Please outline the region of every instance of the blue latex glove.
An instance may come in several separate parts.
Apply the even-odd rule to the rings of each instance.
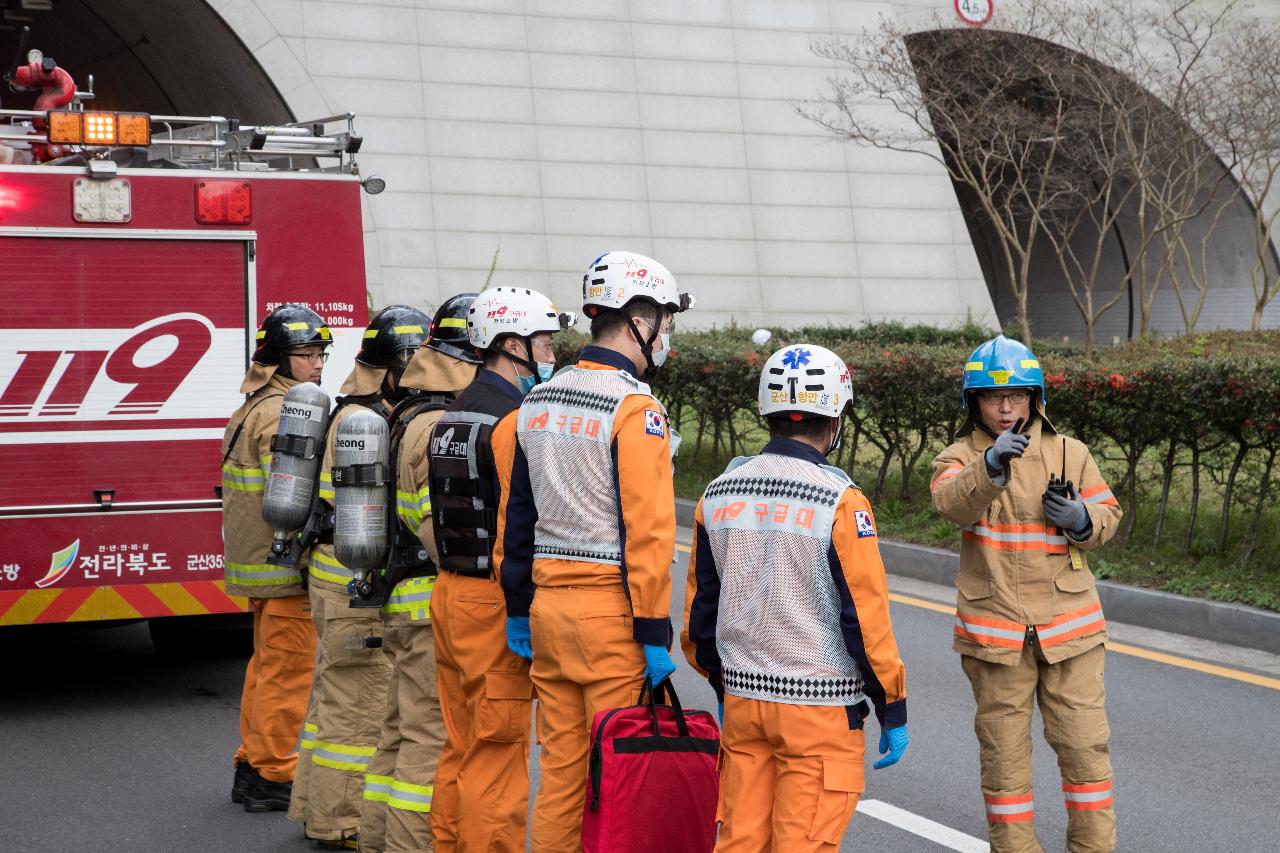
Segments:
[[[723,726],[724,718],[724,709],[725,707],[723,703],[718,703],[718,719],[721,726]]]
[[[533,657],[531,641],[530,617],[508,617],[506,623],[507,646],[512,652],[525,659],[531,661]]]
[[[646,661],[645,676],[651,685],[655,686],[674,673],[676,666],[667,649],[663,646],[649,645],[644,645],[643,648]]]
[[[906,724],[898,727],[887,729],[882,729],[879,744],[879,753],[883,755],[888,752],[887,756],[876,762],[873,766],[877,770],[894,765],[900,760],[909,743],[909,737]]]

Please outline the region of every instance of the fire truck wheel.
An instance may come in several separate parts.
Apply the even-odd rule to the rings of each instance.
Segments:
[[[174,660],[194,660],[249,656],[252,652],[252,614],[220,614],[206,616],[157,618],[148,620],[149,631],[154,649],[162,657]]]

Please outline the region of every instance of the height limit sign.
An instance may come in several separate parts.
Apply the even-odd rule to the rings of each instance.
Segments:
[[[992,19],[994,12],[994,0],[954,0],[955,11],[960,19],[969,26],[981,27],[987,24]]]

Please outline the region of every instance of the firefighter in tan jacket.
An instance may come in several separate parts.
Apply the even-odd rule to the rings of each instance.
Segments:
[[[391,431],[396,459],[396,507],[399,523],[417,546],[408,557],[394,561],[401,566],[388,580],[394,585],[381,612],[385,654],[392,669],[377,751],[366,770],[360,816],[360,850],[371,853],[432,850],[433,783],[446,735],[437,680],[432,608],[439,558],[432,530],[432,498],[428,484],[427,461],[431,431],[457,394],[472,382],[480,356],[466,343],[466,314],[476,295],[469,293],[453,296],[441,305],[431,323],[427,341],[415,352],[400,381],[403,386],[422,392],[406,401]]]
[[[1057,753],[1068,820],[1066,848],[1073,853],[1109,853],[1117,848],[1103,682],[1105,621],[1085,552],[1103,545],[1115,534],[1122,513],[1085,444],[1059,434],[1046,416],[1043,376],[1038,360],[1023,344],[1000,336],[978,347],[965,365],[963,399],[969,415],[963,437],[935,458],[931,497],[939,514],[963,527],[954,642],[977,703],[975,728],[980,747],[981,780],[993,853],[1041,853],[1035,832],[1030,730],[1033,701],[1039,702],[1047,741]]]
[[[348,588],[354,574],[336,558],[331,528],[311,548],[308,555],[308,585],[313,621],[319,637],[319,653],[302,741],[298,781],[288,817],[304,823],[305,834],[323,849],[357,849],[364,776],[378,743],[391,668],[381,648],[384,627],[377,608],[352,608]],[[412,355],[426,337],[429,320],[420,310],[396,304],[380,311],[366,328],[354,368],[344,384],[328,429],[319,486],[319,498],[331,507],[335,500],[332,472],[337,431],[344,419],[363,407],[387,419],[404,392],[399,381]]]
[[[262,517],[262,503],[271,456],[271,442],[278,429],[282,402],[288,390],[302,381],[319,382],[331,333],[319,316],[305,307],[289,304],[270,312],[257,332],[251,366],[239,390],[249,396],[228,422],[222,448],[223,529],[226,592],[249,597],[253,611],[253,652],[246,671],[240,710],[240,742],[234,757],[233,803],[243,803],[246,811],[261,812],[288,809],[297,760],[297,734],[303,721],[314,664],[316,639],[299,570],[267,564],[273,533]]]

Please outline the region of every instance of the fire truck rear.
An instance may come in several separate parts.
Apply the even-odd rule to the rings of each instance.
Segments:
[[[60,68],[34,51],[10,77],[11,85],[41,90],[34,110],[0,110],[0,477],[0,626],[97,620],[152,619],[152,629],[181,624],[166,617],[243,612],[247,602],[223,590],[219,447],[226,421],[242,400],[236,391],[247,367],[255,327],[267,311],[284,302],[302,302],[320,313],[334,331],[335,342],[325,381],[331,394],[348,370],[367,315],[356,137],[350,113],[273,127],[243,125],[234,119],[94,111]],[[377,192],[379,179],[369,178],[364,188]]]

